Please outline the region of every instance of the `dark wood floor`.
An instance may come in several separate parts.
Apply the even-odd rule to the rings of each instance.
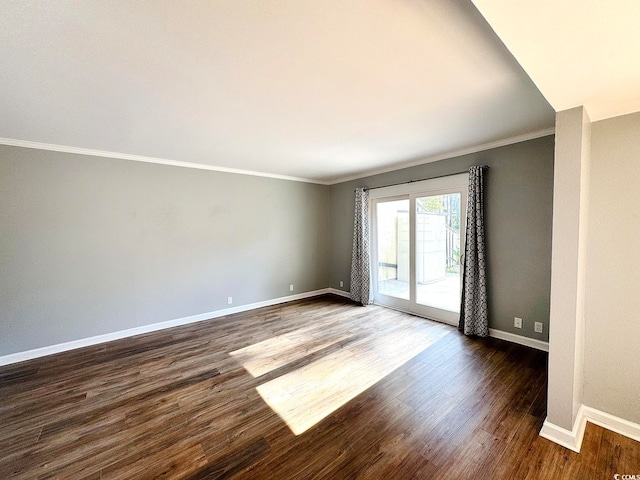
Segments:
[[[610,479],[615,474],[640,474],[640,444],[589,423],[580,456],[537,436],[545,415],[546,353],[493,339],[468,339],[449,327],[377,307],[359,307],[337,297],[327,296],[263,309],[145,335],[0,368],[0,478],[134,479],[139,478],[258,478],[281,479],[315,478],[462,479]]]

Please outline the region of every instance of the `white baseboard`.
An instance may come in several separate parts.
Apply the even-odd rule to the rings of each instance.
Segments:
[[[548,352],[549,350],[549,344],[546,342],[518,335],[500,330],[489,328],[489,336],[536,349]],[[330,293],[331,293],[345,297],[350,298],[350,292],[345,291],[333,288],[329,288]],[[381,305],[381,306],[408,313],[406,310],[386,305]],[[457,327],[456,323],[443,322],[451,325]]]
[[[589,422],[593,423],[607,429],[632,439],[636,441],[640,442],[640,424],[635,423],[607,413],[588,406],[584,406],[584,414]]]
[[[507,341],[547,352],[549,351],[549,346],[548,342],[543,341],[522,336],[508,332],[503,331],[490,328],[489,331],[489,336]]]
[[[573,429],[570,431],[551,423],[546,419],[540,432],[540,436],[579,453],[582,444],[586,423],[590,422],[627,437],[640,442],[640,425],[632,422],[596,409],[588,406],[582,405],[579,410],[575,420]]]
[[[259,308],[330,293],[341,294],[333,291],[334,289],[325,288],[317,290],[273,299],[234,307],[195,315],[133,328],[85,338],[26,351],[0,356],[0,366],[7,365],[67,351],[112,341],[137,335],[202,321],[212,319]]]
[[[344,297],[349,298],[350,298],[350,292],[345,291],[334,288],[328,288],[329,293]]]
[[[547,352],[549,351],[549,343],[543,341],[522,336],[500,330],[489,328],[489,336],[536,349]],[[403,309],[388,305],[384,305],[376,303],[378,305],[395,310],[415,315],[417,314]],[[331,288],[331,293],[348,297],[350,297],[350,293]],[[436,320],[451,326],[458,327],[457,322],[451,322]]]
[[[581,406],[576,417],[572,430],[570,431],[554,424],[545,419],[539,435],[545,438],[569,449],[579,454],[582,443],[586,426],[586,417],[584,414],[584,406]]]

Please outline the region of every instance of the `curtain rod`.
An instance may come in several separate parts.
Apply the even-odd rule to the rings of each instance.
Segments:
[[[467,170],[436,176],[421,179],[413,180],[391,184],[374,187],[364,187],[363,189],[366,191],[376,189],[383,188],[400,185],[407,184],[424,181],[434,179],[457,175],[469,172],[468,168]],[[481,168],[485,169],[489,169],[488,165],[480,165]]]

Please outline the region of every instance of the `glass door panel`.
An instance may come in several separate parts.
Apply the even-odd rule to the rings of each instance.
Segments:
[[[437,195],[421,196],[415,198],[415,253],[416,257],[415,278],[416,304],[450,312],[459,313],[461,289],[461,239],[460,235],[461,217],[461,193],[456,192]]]
[[[372,211],[372,257],[373,295],[375,303],[454,325],[458,324],[461,299],[461,259],[464,246],[468,175],[462,174],[453,176],[372,189],[370,193]]]
[[[409,300],[410,296],[410,222],[409,214],[410,208],[409,199],[378,202],[376,206],[376,237],[377,255],[376,262],[377,294],[400,299]]]

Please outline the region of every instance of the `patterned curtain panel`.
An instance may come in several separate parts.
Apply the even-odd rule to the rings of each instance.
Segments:
[[[367,191],[361,188],[356,189],[354,230],[351,275],[351,289],[350,298],[355,301],[364,305],[372,304],[371,286],[370,253],[370,228],[369,205],[369,196]]]
[[[463,287],[460,314],[459,328],[466,335],[487,336],[489,332],[488,325],[485,249],[483,195],[483,175],[488,166],[472,166],[469,171],[469,186],[467,212],[465,249],[463,275]]]

